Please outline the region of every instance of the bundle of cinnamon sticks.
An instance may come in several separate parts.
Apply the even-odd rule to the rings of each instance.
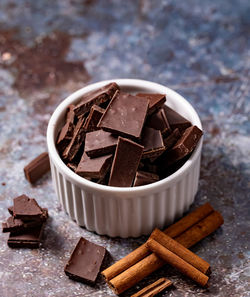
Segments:
[[[110,287],[118,294],[122,293],[136,284],[144,278],[167,263],[173,265],[183,273],[190,277],[202,286],[206,286],[208,279],[207,275],[209,271],[209,264],[191,252],[187,253],[187,248],[189,248],[213,232],[223,224],[223,218],[219,212],[215,211],[208,202],[197,209],[163,231],[166,236],[162,236],[162,232],[157,229],[152,233],[148,241],[126,256],[102,272],[102,274]]]

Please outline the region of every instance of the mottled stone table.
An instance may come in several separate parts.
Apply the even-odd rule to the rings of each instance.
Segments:
[[[146,238],[130,239],[114,239],[94,234],[79,227],[63,212],[54,192],[49,174],[39,181],[36,186],[30,186],[24,178],[23,167],[34,157],[46,149],[46,127],[51,114],[56,106],[71,92],[91,82],[120,77],[146,79],[164,84],[178,91],[190,101],[198,111],[203,123],[205,135],[199,190],[193,208],[208,201],[224,215],[225,223],[222,228],[195,246],[193,250],[210,262],[213,269],[209,290],[201,289],[172,269],[162,269],[142,282],[132,290],[123,295],[127,296],[160,276],[168,276],[175,284],[175,288],[165,292],[162,296],[248,296],[250,277],[249,254],[250,132],[250,4],[249,0],[184,1],[107,1],[73,0],[49,1],[1,0],[0,5],[0,149],[0,221],[8,217],[7,208],[12,202],[12,198],[22,193],[35,197],[43,207],[49,207],[50,218],[46,228],[42,248],[38,250],[11,249],[6,246],[7,234],[0,234],[0,297],[83,296],[114,296],[101,277],[94,288],[69,280],[62,270],[72,248],[80,235],[106,247],[111,254],[110,263],[124,256],[143,242]]]

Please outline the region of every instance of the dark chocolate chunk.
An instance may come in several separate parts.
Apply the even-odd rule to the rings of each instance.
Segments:
[[[70,278],[74,280],[90,284],[94,284],[100,271],[101,266],[105,256],[106,250],[104,247],[97,245],[81,237],[78,242],[71,255],[64,269],[66,275]]]
[[[33,184],[34,183],[46,173],[50,170],[50,166],[49,157],[47,152],[45,152],[41,154],[33,160],[26,166],[24,168],[24,173],[26,178],[29,182]]]
[[[158,130],[152,129],[154,128],[145,127],[143,130],[141,143],[144,147],[143,152],[142,159],[147,158],[157,157],[163,153],[165,151],[165,147],[163,141],[162,135],[160,131]]]
[[[148,172],[141,171],[137,171],[136,174],[133,186],[140,186],[148,184],[153,183],[159,180],[159,176],[155,174]]]
[[[75,106],[73,105],[69,105],[66,117],[66,121],[64,126],[62,127],[58,136],[57,143],[56,143],[58,151],[61,153],[66,147],[69,143],[73,135],[74,127],[74,119],[75,115],[73,110]]]
[[[107,155],[95,158],[90,158],[84,153],[78,166],[76,170],[76,174],[86,178],[88,177],[91,178],[100,179],[104,178],[110,168],[112,162],[113,156],[111,155]]]
[[[140,167],[140,171],[150,172],[151,173],[158,174],[159,168],[159,167],[156,162],[151,162],[151,160],[149,159],[143,159],[142,162],[143,166]],[[162,156],[158,157],[161,158],[161,157]]]
[[[203,133],[197,126],[192,126],[188,128],[187,128],[183,134],[172,148],[157,159],[157,161],[161,164],[163,164],[160,166],[166,167],[185,157],[193,151],[198,143]]]
[[[92,106],[89,114],[87,118],[86,119],[84,126],[85,131],[88,132],[94,131],[100,129],[96,127],[105,110],[102,108],[96,105],[95,105],[93,106]]]
[[[41,221],[36,220],[30,221],[26,221],[26,222],[20,219],[15,219],[14,217],[10,217],[6,220],[7,221],[2,223],[2,231],[3,233],[10,232],[17,234],[23,233],[24,231],[28,231],[33,228],[41,225]]]
[[[117,147],[115,153],[114,160],[112,165],[110,177],[109,182],[109,186],[128,187],[132,185],[138,167],[143,151],[144,147],[128,139],[123,138],[119,136]]]
[[[64,159],[70,162],[74,159],[81,147],[82,148],[84,144],[85,134],[84,125],[85,119],[86,118],[82,117],[80,118],[79,118],[77,123],[74,129],[73,136],[70,142],[63,152],[62,156],[63,158]]]
[[[9,238],[7,242],[8,246],[14,248],[39,248],[41,241],[42,234],[43,230],[44,224],[41,224],[41,225],[30,230],[24,233],[20,234],[10,233]]]
[[[177,128],[173,130],[170,135],[163,139],[163,140],[166,150],[170,149],[177,141],[181,136],[181,135],[178,128]]]
[[[167,119],[163,108],[160,109],[160,110],[153,114],[148,117],[146,122],[146,126],[153,128],[157,130],[160,130],[163,136],[170,134],[171,130],[170,126]]]
[[[88,112],[89,112],[92,106],[95,105],[99,105],[111,99],[112,99],[115,94],[115,93],[119,91],[119,86],[115,83],[114,82],[108,84],[101,88],[90,92],[84,95],[83,96],[80,102],[74,109],[74,111],[77,117],[83,116],[84,115]]]
[[[118,138],[114,136],[109,132],[107,132],[102,130],[98,130],[96,131],[90,132],[86,134],[85,145],[85,152],[88,156],[92,158],[97,157],[104,155],[110,154],[114,152],[118,141]]]
[[[162,107],[166,100],[166,99],[165,95],[161,94],[142,93],[141,93],[139,93],[135,96],[143,97],[147,98],[149,101],[148,115],[149,115],[153,113],[157,110]]]
[[[132,95],[125,93],[119,93],[110,103],[99,122],[98,126],[104,130],[115,134],[127,137],[138,138],[140,137],[143,126],[147,113],[149,101],[147,99],[140,97],[136,97]]]
[[[18,219],[22,219],[23,221],[32,220],[41,220],[41,219],[43,215],[43,211],[38,204],[35,199],[27,197],[26,195],[22,195],[13,199],[14,203],[13,208],[13,216]]]
[[[165,105],[164,104],[164,108],[163,106],[167,118],[170,126],[172,130],[178,128],[180,132],[181,133],[187,129],[187,128],[191,126],[191,122],[189,121],[178,113],[169,107]]]
[[[24,221],[20,219],[17,219],[12,216],[7,219],[7,221],[2,223],[2,230],[4,233],[7,232],[14,232],[15,234],[20,233],[26,230],[26,231],[35,227],[40,226],[42,222],[45,222],[48,217],[48,209],[44,208],[43,209],[43,214],[39,220]],[[12,210],[11,211],[13,214]]]
[[[11,207],[8,207],[8,210],[11,215],[13,215],[13,206],[9,206]]]

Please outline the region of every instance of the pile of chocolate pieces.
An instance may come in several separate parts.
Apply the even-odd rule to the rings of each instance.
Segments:
[[[48,217],[48,210],[39,206],[37,202],[34,198],[30,198],[25,195],[21,195],[13,199],[13,206],[9,207],[8,210],[11,215],[7,220],[7,221],[2,223],[2,228],[3,232],[10,232],[8,240],[8,246],[14,248],[39,248],[41,241],[43,229],[46,221]]]
[[[56,144],[59,153],[65,164],[77,174],[85,178],[98,183],[111,186],[124,187],[138,186],[153,183],[171,174],[183,165],[193,151],[202,135],[202,131],[197,126],[193,126],[189,121],[165,104],[166,98],[163,94],[140,93],[133,95],[121,91],[118,85],[113,82],[101,88],[85,94],[79,101],[78,105],[69,105],[67,112],[65,122],[59,133]]]

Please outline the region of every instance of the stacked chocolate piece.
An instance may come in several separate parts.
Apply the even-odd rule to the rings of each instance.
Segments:
[[[8,242],[8,246],[15,248],[23,248],[21,247],[30,248],[39,248],[41,241],[42,234],[45,223],[48,217],[48,210],[39,206],[37,202],[34,198],[30,198],[25,195],[21,195],[13,199],[13,206],[9,207],[8,210],[11,215],[7,220],[7,221],[2,223],[2,228],[3,232],[10,232]]]
[[[57,140],[57,149],[65,164],[77,174],[92,181],[111,186],[124,187],[139,186],[155,182],[171,174],[183,165],[194,149],[202,135],[202,131],[197,126],[193,126],[190,122],[165,104],[166,98],[164,94],[154,94],[140,93],[133,95],[121,91],[117,83],[111,83],[101,88],[90,92],[82,97],[77,105],[69,105],[67,112],[65,122],[59,133]]]

